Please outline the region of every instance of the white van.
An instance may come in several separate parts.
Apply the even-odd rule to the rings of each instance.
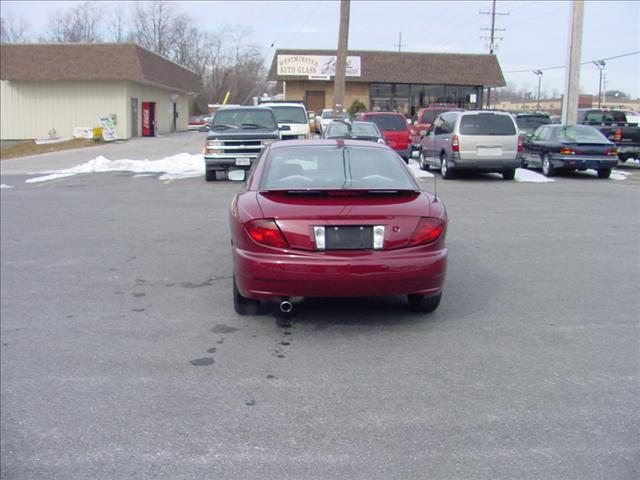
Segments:
[[[279,127],[285,126],[289,126],[290,130],[281,132],[281,140],[287,140],[310,139],[310,132],[309,121],[305,106],[301,103],[279,103],[266,102],[259,105],[271,108],[275,115]]]

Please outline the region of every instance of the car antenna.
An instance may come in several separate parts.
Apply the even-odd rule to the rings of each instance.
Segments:
[[[433,175],[434,181],[434,202],[432,203],[436,203],[438,202],[437,193],[437,175],[435,174]]]

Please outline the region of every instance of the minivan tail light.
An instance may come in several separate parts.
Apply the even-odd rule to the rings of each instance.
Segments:
[[[451,145],[452,151],[457,152],[459,152],[459,138],[457,135],[453,135],[452,139],[452,143]]]
[[[420,220],[409,242],[408,246],[414,246],[428,244],[437,240],[443,233],[446,226],[445,222],[440,219],[431,217],[422,217]]]
[[[615,148],[608,150],[604,153],[609,156],[617,156],[618,154],[618,152],[616,148]]]
[[[253,240],[261,244],[276,247],[284,248],[288,247],[288,244],[282,233],[276,223],[274,219],[258,219],[246,223],[245,228]]]
[[[567,155],[573,155],[576,153],[573,149],[569,148],[561,148],[559,152],[560,154]]]
[[[617,142],[621,141],[622,135],[621,129],[618,128],[615,132],[613,138],[613,139]]]
[[[523,138],[522,136],[518,136],[518,141],[517,150],[520,154],[521,153],[524,151],[523,142]]]

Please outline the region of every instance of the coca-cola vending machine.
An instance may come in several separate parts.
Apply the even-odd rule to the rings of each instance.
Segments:
[[[155,116],[155,102],[142,102],[142,136],[155,136],[156,121]]]

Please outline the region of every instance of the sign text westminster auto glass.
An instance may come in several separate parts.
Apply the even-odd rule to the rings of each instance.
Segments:
[[[284,76],[335,76],[336,56],[306,55],[278,55],[277,60],[277,75]],[[357,56],[347,56],[346,76],[355,77],[361,76],[361,57]]]

